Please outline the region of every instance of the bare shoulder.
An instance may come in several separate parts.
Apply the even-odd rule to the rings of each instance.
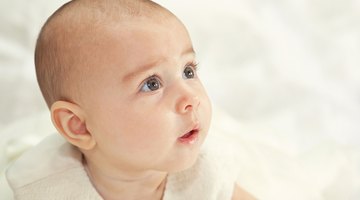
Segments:
[[[237,184],[235,183],[232,199],[233,200],[256,200],[256,198],[254,197],[249,193],[243,189]]]

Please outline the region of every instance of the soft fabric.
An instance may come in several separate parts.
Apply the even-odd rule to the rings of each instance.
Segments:
[[[25,153],[8,169],[7,176],[9,183],[15,194],[15,199],[22,200],[44,200],[50,199],[54,200],[73,199],[85,199],[98,200],[103,199],[92,185],[82,164],[82,155],[80,151],[65,141],[62,137],[57,134],[53,134],[48,137],[36,147]],[[231,199],[234,185],[236,178],[236,174],[229,174],[233,172],[225,162],[219,162],[223,159],[215,158],[204,149],[193,167],[182,172],[169,175],[164,196],[164,200],[181,200],[185,199],[190,200],[224,200]]]
[[[33,200],[52,199],[101,199],[101,198],[91,184],[88,177],[85,172],[81,162],[82,158],[81,153],[72,146],[64,141],[59,135],[54,134],[48,137],[36,147],[24,153],[9,169],[6,174],[9,183],[14,192],[15,199]]]

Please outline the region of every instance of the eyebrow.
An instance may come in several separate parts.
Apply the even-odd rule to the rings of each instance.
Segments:
[[[157,65],[161,60],[162,59],[160,59],[148,64],[147,64],[138,68],[138,69],[128,73],[124,76],[123,81],[124,82],[125,82],[132,79],[146,71],[147,71]],[[191,47],[183,51],[181,55],[183,56],[189,54],[196,54],[193,48],[194,47]]]

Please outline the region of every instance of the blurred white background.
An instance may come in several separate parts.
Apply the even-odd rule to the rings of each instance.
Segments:
[[[339,157],[345,159],[343,167],[336,159],[334,165],[347,168],[355,161],[360,167],[359,160],[360,153],[356,150],[360,144],[360,1],[351,0],[223,0],[171,1],[159,0],[158,2],[176,14],[187,26],[197,52],[200,69],[199,73],[215,106],[220,108],[231,116],[233,120],[252,131],[238,133],[244,136],[273,146],[290,155],[298,156],[311,155],[316,152],[317,157],[311,157],[319,163],[324,159],[330,160],[335,153],[347,150]],[[48,130],[44,125],[32,119],[47,119],[46,107],[37,85],[33,63],[33,54],[36,37],[42,24],[51,13],[66,1],[62,0],[45,1],[35,0],[0,0],[0,146],[0,154],[23,149],[24,140],[19,145],[16,140],[26,138],[26,145],[32,145],[38,142],[41,136],[36,135],[30,127]],[[360,182],[355,180],[355,176],[360,177],[360,169],[344,170],[350,173],[345,188],[335,184],[334,188],[342,192],[332,193],[328,191],[326,199],[360,199]],[[330,177],[328,182],[341,182],[342,178]],[[7,162],[0,159],[0,165]]]

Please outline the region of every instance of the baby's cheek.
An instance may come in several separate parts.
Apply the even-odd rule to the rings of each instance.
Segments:
[[[202,95],[203,102],[202,102],[205,108],[209,113],[210,115],[212,111],[212,106],[211,101],[205,90],[204,91]]]
[[[202,101],[201,103],[200,108],[202,111],[201,115],[203,115],[202,117],[204,121],[205,124],[202,125],[206,126],[202,128],[208,128],[210,126],[212,115],[212,105],[210,100],[206,94],[204,97],[203,103]]]

